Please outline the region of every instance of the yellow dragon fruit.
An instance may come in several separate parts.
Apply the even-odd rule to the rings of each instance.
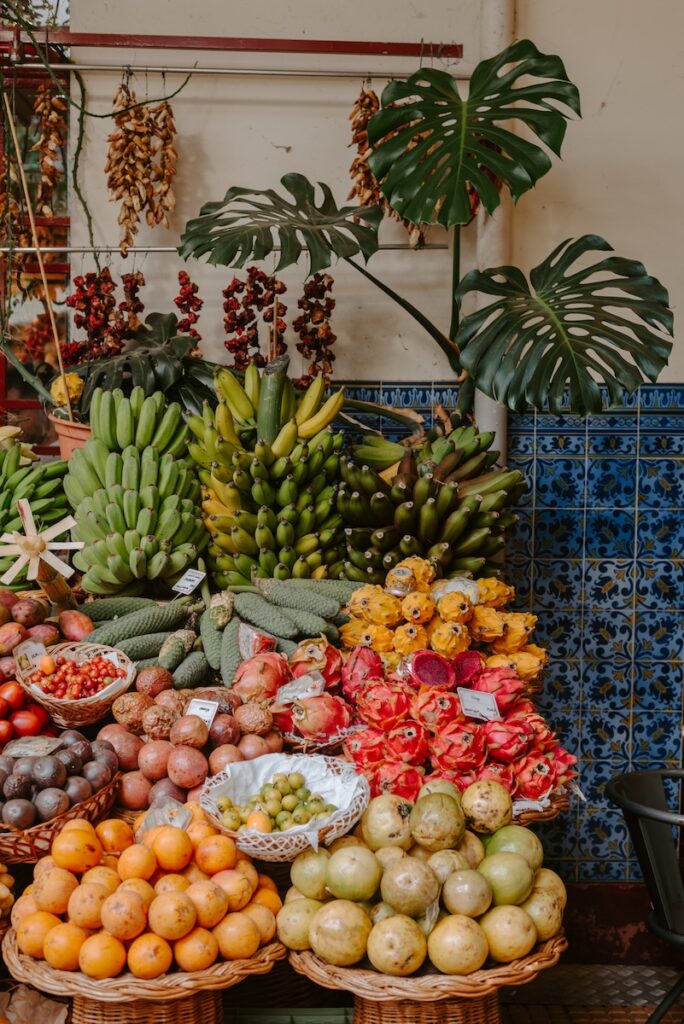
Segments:
[[[521,650],[526,653],[533,655],[540,660],[542,667],[545,665],[548,660],[548,654],[546,649],[533,643],[531,644],[526,644]]]
[[[408,655],[414,651],[426,649],[429,645],[429,640],[427,632],[421,624],[407,623],[395,629],[394,636],[394,650],[402,656]]]
[[[433,629],[430,636],[430,644],[433,651],[447,658],[452,658],[456,655],[469,649],[471,640],[467,627],[463,623],[449,622],[442,622]]]
[[[476,642],[483,643],[490,643],[504,636],[505,624],[504,615],[494,609],[484,605],[476,605],[473,609],[473,614],[468,624],[471,635]],[[508,653],[504,651],[499,653]]]
[[[350,649],[360,645],[369,647],[378,653],[390,652],[394,651],[394,634],[392,630],[384,626],[365,622],[359,619],[354,619],[340,627],[340,637],[345,647]]]
[[[440,598],[437,603],[437,607],[439,615],[444,621],[464,623],[469,621],[473,613],[473,606],[467,594],[457,591],[450,591]]]
[[[409,594],[421,588],[413,571],[401,562],[388,571],[385,580],[385,590],[392,595],[402,599]]]
[[[508,654],[521,650],[527,643],[537,621],[537,617],[529,613],[501,613],[504,623],[504,631],[502,636],[495,639],[492,644],[492,650],[498,654]]]
[[[391,627],[398,625],[402,620],[401,601],[393,595],[387,592],[380,586],[367,585],[360,588],[353,593],[348,603],[349,614],[368,623]]]
[[[430,562],[417,556],[411,556],[398,563],[395,569],[402,568],[408,569],[413,575],[419,588],[429,588],[429,584],[434,580],[436,575],[434,567]]]
[[[422,624],[430,621],[433,616],[435,608],[435,603],[431,595],[426,592],[416,591],[406,596],[403,600],[401,604],[402,613],[407,622],[417,624]]]
[[[486,605],[490,607],[498,609],[511,602],[515,597],[515,588],[494,577],[477,580],[479,596],[479,604]]]
[[[522,650],[508,654],[496,654],[486,659],[486,668],[509,668],[525,681],[531,681],[537,678],[541,671],[543,666],[542,660],[531,653]]]

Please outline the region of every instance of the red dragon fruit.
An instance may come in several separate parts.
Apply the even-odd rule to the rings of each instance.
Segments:
[[[370,647],[359,645],[352,650],[341,669],[342,689],[344,696],[354,704],[359,694],[370,680],[384,680],[384,667],[381,655],[374,651]]]
[[[481,673],[484,665],[484,660],[482,656],[478,651],[468,650],[455,655],[451,662],[455,675],[455,685],[458,687],[467,687],[471,686],[476,677]]]
[[[328,742],[349,726],[351,719],[351,710],[343,699],[327,693],[316,696],[310,697],[293,702],[292,709],[294,728],[303,737],[321,742]]]
[[[411,716],[432,733],[438,732],[460,717],[462,713],[461,703],[456,693],[438,690],[432,689],[425,689],[413,696],[411,703]]]
[[[505,721],[509,721],[515,719],[525,719],[531,715],[538,714],[537,709],[533,702],[524,698],[514,700],[514,703],[509,707],[504,716]]]
[[[339,684],[341,679],[342,657],[341,652],[329,642],[324,636],[317,640],[308,640],[301,642],[289,660],[292,678],[298,678],[313,671],[321,672],[325,680],[326,689],[332,690]]]
[[[576,776],[576,772],[572,770],[577,761],[577,757],[560,746],[556,746],[545,755],[553,764],[556,780],[556,784],[561,785],[566,783]]]
[[[431,650],[419,650],[411,653],[401,661],[398,671],[400,678],[405,679],[415,690],[424,687],[448,691],[454,689],[456,685],[456,678],[452,664],[450,660]]]
[[[292,705],[280,705],[273,704],[268,707],[272,715],[274,728],[283,733],[291,734],[295,732]]]
[[[389,732],[386,741],[388,754],[391,759],[415,765],[420,765],[427,759],[429,735],[424,727],[414,720],[407,720]]]
[[[531,753],[514,764],[513,768],[517,783],[516,795],[520,798],[532,800],[539,800],[548,795],[556,786],[556,780],[554,766],[549,758],[542,755]]]
[[[531,748],[536,752],[544,754],[552,750],[558,743],[558,739],[555,733],[541,715],[537,714],[533,714],[524,719],[525,725],[531,730],[532,736]]]
[[[477,773],[477,781],[495,781],[500,783],[512,796],[516,788],[516,782],[513,765],[492,761],[486,764],[479,769]]]
[[[231,692],[237,693],[244,702],[269,700],[274,698],[279,688],[289,681],[290,675],[289,665],[285,656],[274,652],[259,654],[244,661],[238,667]]]
[[[500,713],[502,714],[513,704],[524,685],[523,681],[518,677],[516,673],[506,668],[486,669],[482,671],[472,684],[471,688],[476,691],[489,693],[494,695]]]
[[[471,785],[479,779],[476,771],[469,771],[467,772],[462,772],[447,776],[446,773],[440,773],[442,777],[448,777],[449,781],[453,782],[462,794]]]
[[[422,769],[402,762],[396,762],[386,761],[373,775],[371,781],[371,793],[373,797],[382,795],[384,793],[390,793],[414,803],[424,782]]]
[[[517,760],[526,753],[530,745],[531,732],[522,721],[498,721],[494,720],[487,722],[481,727],[486,739],[489,756],[495,761],[507,764]]]
[[[486,746],[484,733],[473,721],[461,722],[457,721],[449,725],[432,739],[430,749],[430,756],[433,767],[441,771],[456,772],[465,772],[475,770],[482,765],[486,757]]]
[[[367,724],[388,732],[410,717],[411,691],[399,684],[388,681],[372,681],[357,697],[357,711],[360,718]]]
[[[387,757],[387,736],[379,730],[371,728],[364,728],[356,731],[345,740],[343,749],[346,758],[351,761],[361,770],[365,773],[374,771]]]

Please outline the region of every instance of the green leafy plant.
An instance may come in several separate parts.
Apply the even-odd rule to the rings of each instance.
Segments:
[[[471,192],[474,187],[485,212],[494,213],[504,187],[515,202],[552,167],[551,154],[559,155],[570,115],[580,115],[579,95],[559,57],[543,54],[528,40],[520,40],[474,69],[467,99],[449,74],[423,68],[403,82],[391,82],[382,93],[381,108],[369,121],[370,166],[395,213],[417,224],[438,224],[455,232],[451,324],[447,333],[355,259],[359,254],[367,262],[378,248],[379,211],[374,207],[338,207],[328,186],[320,183],[323,199],[317,205],[314,185],[301,175],[290,174],[281,179],[289,198],[270,190],[229,189],[221,203],[208,203],[186,227],[179,250],[184,258],[208,255],[210,262],[239,267],[280,247],[279,270],[296,263],[306,249],[312,270],[323,270],[340,257],[406,310],[442,349],[459,381],[459,412],[470,413],[475,387],[513,409],[567,409],[583,414],[600,411],[602,383],[615,403],[647,380],[655,381],[669,358],[673,322],[666,289],[637,262],[613,256],[583,270],[571,264],[592,249],[610,251],[609,243],[595,235],[564,242],[530,273],[531,289],[521,271],[509,266],[472,271],[460,281],[460,229],[472,219]],[[496,297],[490,305],[461,319],[463,296],[475,291]],[[524,138],[512,131],[516,120],[528,129]]]

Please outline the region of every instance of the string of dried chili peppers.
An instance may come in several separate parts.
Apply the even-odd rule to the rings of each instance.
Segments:
[[[35,204],[36,213],[41,216],[52,216],[54,193],[64,174],[64,156],[67,134],[67,124],[65,116],[68,104],[57,94],[53,81],[46,81],[39,86],[36,94],[33,110],[39,121],[39,138],[31,150],[39,154],[40,179],[36,193]]]

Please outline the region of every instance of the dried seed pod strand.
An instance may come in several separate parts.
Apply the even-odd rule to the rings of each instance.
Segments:
[[[175,208],[176,200],[172,185],[176,172],[176,166],[178,155],[174,145],[174,139],[177,132],[174,121],[172,109],[168,102],[163,101],[150,110],[155,140],[154,147],[158,162],[154,165],[153,184],[153,192],[149,199],[149,210],[155,223],[163,223],[168,229],[169,225],[167,214]]]
[[[67,108],[65,101],[55,92],[54,85],[50,80],[39,85],[36,95],[33,110],[39,121],[39,138],[31,151],[39,153],[39,163],[41,175],[36,194],[35,207],[38,214],[42,216],[53,216],[52,203],[55,191],[63,176],[64,156],[67,134],[67,124],[64,116]]]
[[[143,105],[137,105],[135,93],[122,83],[117,92],[114,102],[115,116],[115,129],[108,137],[109,146],[105,168],[112,201],[121,201],[118,221],[120,228],[120,250],[124,256],[137,235],[141,213],[154,193],[152,158],[153,154],[152,142],[153,124],[149,109]]]

